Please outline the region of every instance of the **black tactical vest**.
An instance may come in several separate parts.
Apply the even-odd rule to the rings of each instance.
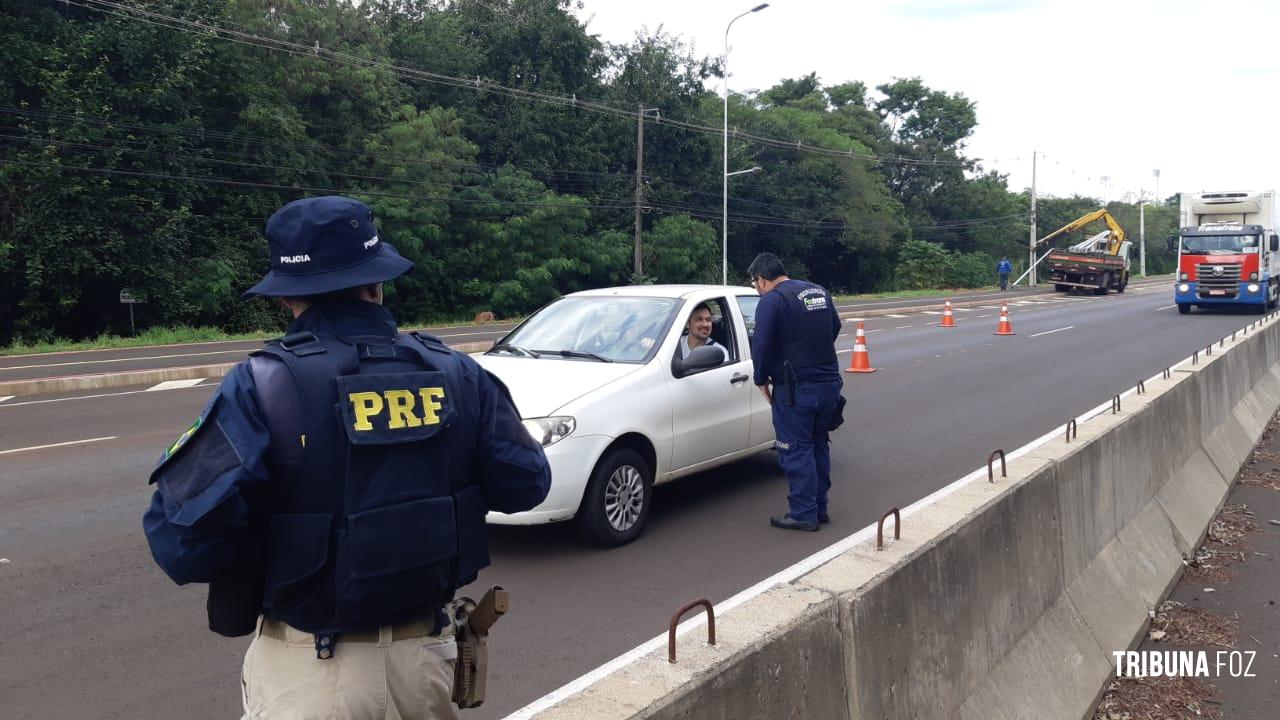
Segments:
[[[462,361],[434,337],[402,334],[390,342],[363,344],[328,335],[300,332],[272,342],[253,355],[274,357],[288,368],[288,373],[274,373],[268,387],[258,387],[260,398],[296,391],[297,415],[282,413],[271,401],[264,402],[272,443],[266,543],[266,570],[261,609],[267,616],[307,632],[326,633],[389,624],[414,614],[426,614],[451,600],[458,586],[469,582],[489,563],[485,532],[486,505],[479,487],[470,483],[468,474],[477,432],[478,384]]]

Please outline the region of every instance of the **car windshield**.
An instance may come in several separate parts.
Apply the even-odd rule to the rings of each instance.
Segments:
[[[679,300],[667,298],[605,296],[567,297],[546,306],[500,342],[490,352],[542,358],[548,357],[600,362],[639,362],[647,360],[660,342],[662,330],[668,326]]]
[[[1259,239],[1257,235],[1187,235],[1182,238],[1183,253],[1190,254],[1234,254],[1254,252],[1257,247]]]

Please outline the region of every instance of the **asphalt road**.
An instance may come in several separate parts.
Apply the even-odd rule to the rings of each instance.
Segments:
[[[249,352],[262,346],[262,340],[250,340],[52,353],[34,355],[0,356],[0,382],[64,376],[122,372],[126,371],[223,363],[239,361]],[[965,291],[928,298],[902,298],[839,303],[841,312],[854,312],[860,310],[907,308],[951,298],[957,300],[1007,299],[1012,300],[1051,294],[1052,290],[1042,287],[1035,289],[1017,289],[1005,292],[987,290]],[[515,327],[515,323],[495,323],[482,325],[468,324],[425,329],[451,345],[496,340]],[[1162,279],[1155,282],[1167,285],[1168,279]]]
[[[1046,296],[1011,305],[1015,337],[995,337],[996,309],[958,311],[956,329],[937,328],[938,315],[871,318],[866,323],[874,375],[846,375],[847,421],[833,441],[832,523],[817,534],[786,532],[768,527],[768,515],[785,510],[785,481],[769,453],[659,488],[649,532],[633,545],[606,551],[582,546],[569,526],[491,528],[494,564],[481,578],[512,590],[513,609],[491,638],[490,702],[464,717],[498,718],[663,631],[672,611],[688,599],[704,595],[716,603],[870,523],[891,505],[904,506],[979,466],[994,447],[1015,448],[1255,319],[1245,314],[1177,314],[1166,285],[1103,298]],[[174,588],[152,564],[139,525],[149,494],[144,479],[159,452],[198,412],[213,388],[208,382],[192,388],[15,401],[0,404],[0,557],[10,561],[0,565],[0,718],[231,718],[238,714],[238,671],[246,640],[218,638],[204,630],[203,587]],[[840,339],[841,362],[848,363],[851,335]],[[43,449],[25,447],[110,438]]]

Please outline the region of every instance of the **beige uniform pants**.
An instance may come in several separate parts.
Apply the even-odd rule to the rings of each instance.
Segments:
[[[344,642],[339,635],[332,659],[317,659],[313,635],[288,627],[283,641],[262,634],[260,620],[259,629],[246,654],[242,672],[244,719],[253,720],[456,720],[457,716],[451,697],[456,649],[452,627],[445,628],[441,635],[393,640],[390,626],[381,629],[379,642]]]

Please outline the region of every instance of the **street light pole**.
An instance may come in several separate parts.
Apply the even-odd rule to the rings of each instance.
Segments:
[[[724,42],[723,81],[724,106],[723,117],[722,180],[722,284],[727,284],[727,236],[728,232],[727,207],[727,195],[729,173],[728,168],[728,103],[729,99],[728,82],[729,32],[734,22],[745,16],[768,8],[768,3],[763,3],[733,18],[726,27]]]

